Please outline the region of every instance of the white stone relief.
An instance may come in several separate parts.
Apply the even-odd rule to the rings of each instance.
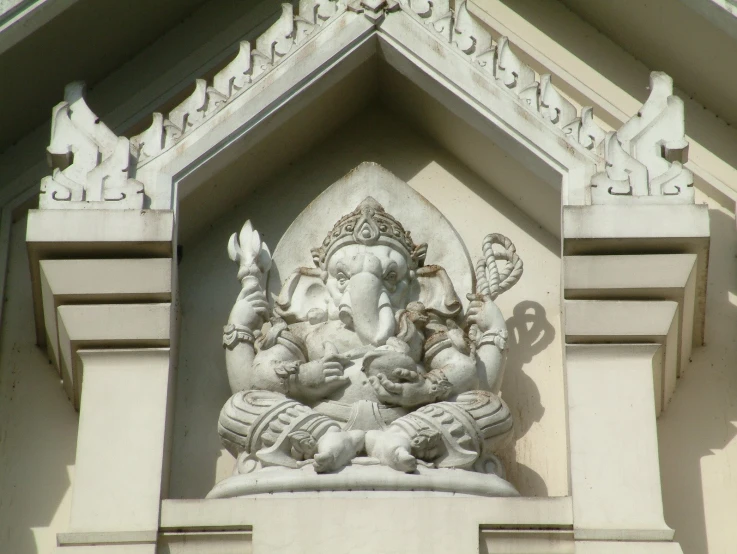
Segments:
[[[502,36],[495,43],[486,27],[469,11],[465,0],[456,4],[455,13],[443,2],[438,9],[433,4],[408,0],[401,2],[402,8],[424,24],[427,28],[440,35],[446,41],[451,43],[467,56],[470,62],[479,66],[503,86],[522,100],[523,104],[554,126],[563,130],[568,137],[590,150],[596,151],[604,138],[604,132],[593,120],[592,108],[586,106],[579,117],[575,106],[562,95],[552,84],[551,76],[543,73],[537,81],[536,72],[515,54],[507,37]],[[585,120],[585,131],[580,132]],[[443,14],[441,19],[437,13]]]
[[[688,143],[685,138],[685,122],[683,101],[673,94],[673,80],[663,72],[652,72],[650,78],[650,96],[637,114],[623,125],[618,131],[608,134],[605,141],[605,170],[592,178],[592,203],[614,203],[634,197],[656,197],[657,201],[694,202],[693,173],[684,167],[688,153]]]
[[[352,12],[362,14],[371,21],[378,25],[383,19],[385,14],[397,10],[399,6],[396,0],[353,0],[348,2],[347,9]]]
[[[366,196],[354,210],[340,218],[312,253],[313,267],[297,267],[286,279],[270,308],[266,274],[272,263],[271,255],[249,222],[229,241],[229,256],[240,265],[237,274],[242,286],[223,333],[228,375],[234,394],[222,408],[218,428],[223,444],[237,458],[235,475],[215,487],[210,497],[236,496],[264,490],[327,489],[333,486],[358,489],[383,488],[389,481],[397,489],[453,490],[492,495],[516,495],[513,487],[503,480],[504,471],[495,453],[511,439],[512,415],[499,396],[508,341],[505,319],[493,300],[517,282],[524,268],[511,240],[498,234],[487,236],[475,270],[479,284],[470,292],[466,311],[444,266],[425,262],[435,242],[463,249],[458,237],[435,231],[430,244],[417,244],[402,223],[371,196]],[[398,214],[421,209],[421,217],[443,217],[415,193],[410,198],[391,180],[380,181],[388,172],[372,164],[362,164],[351,176],[353,182],[364,180],[391,202],[389,209]],[[331,474],[342,470],[351,466],[341,479],[315,480],[317,474]],[[472,274],[471,263],[451,271]],[[282,239],[277,251],[294,249]],[[325,219],[310,206],[312,218]],[[452,264],[455,255],[441,254]],[[339,182],[340,192],[351,188]]]
[[[581,111],[580,117],[575,118],[572,122],[562,128],[564,133],[572,137],[583,146],[590,150],[595,149],[602,144],[606,135],[604,131],[596,124],[593,118],[593,108],[589,107],[584,107]]]
[[[143,184],[129,177],[130,161],[130,146],[127,138],[117,136],[97,118],[87,105],[84,98],[84,85],[78,81],[67,86],[65,90],[65,100],[54,108],[52,115],[51,138],[47,151],[53,174],[41,180],[39,207],[47,209],[79,209],[99,207],[114,208],[142,208],[144,200]]]

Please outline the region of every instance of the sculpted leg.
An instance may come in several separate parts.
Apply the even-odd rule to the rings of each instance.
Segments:
[[[424,461],[434,463],[437,467],[469,469],[486,473],[500,473],[502,469],[495,455],[506,443],[511,436],[513,423],[508,407],[497,395],[486,391],[470,391],[460,395],[454,400],[427,405],[393,422],[389,431],[403,433],[411,442],[411,454]]]
[[[304,461],[314,458],[316,471],[335,471],[348,463],[363,447],[363,434],[359,437],[354,433],[342,431],[338,423],[306,406],[279,393],[263,391],[242,391],[232,396],[221,410],[218,426],[219,435],[225,448],[237,458],[236,473],[248,473],[262,466],[280,466],[294,468],[304,465]]]

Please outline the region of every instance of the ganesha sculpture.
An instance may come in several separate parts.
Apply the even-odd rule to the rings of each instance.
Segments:
[[[513,424],[509,409],[499,396],[508,339],[504,317],[493,300],[516,283],[522,273],[522,264],[511,241],[499,234],[485,237],[482,256],[474,268],[476,285],[465,311],[448,274],[440,265],[425,265],[428,244],[416,244],[400,221],[369,196],[335,224],[320,246],[311,250],[315,267],[300,267],[288,277],[270,307],[265,279],[272,263],[270,252],[249,222],[229,240],[228,253],[237,264],[241,289],[224,330],[226,363],[233,394],[221,411],[218,428],[223,445],[236,457],[235,475],[269,475],[269,470],[309,470],[310,479],[326,479],[349,468],[380,466],[383,472],[432,476],[432,471],[494,475],[503,483],[503,468],[496,454],[509,441]]]

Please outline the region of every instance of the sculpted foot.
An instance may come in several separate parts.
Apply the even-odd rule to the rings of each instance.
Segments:
[[[368,431],[366,434],[366,448],[368,455],[377,458],[381,463],[399,471],[410,473],[415,472],[417,465],[417,461],[415,457],[410,454],[411,444],[410,439],[403,435],[386,431]]]
[[[348,465],[353,458],[363,449],[365,432],[356,430],[348,431],[343,431],[335,429],[331,429],[322,436],[317,442],[317,452],[314,456],[314,464],[316,473],[324,473],[336,471]]]

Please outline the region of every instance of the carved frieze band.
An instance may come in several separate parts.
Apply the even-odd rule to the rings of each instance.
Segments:
[[[48,152],[53,174],[42,181],[40,208],[140,208],[144,206],[144,185],[129,176],[129,166],[150,160],[168,149],[250,87],[296,50],[302,44],[340,16],[365,16],[377,25],[391,13],[407,13],[438,39],[462,52],[468,62],[487,75],[492,82],[515,95],[528,109],[540,115],[551,127],[559,129],[566,138],[601,156],[601,170],[591,181],[591,203],[618,203],[636,197],[657,197],[656,202],[693,202],[693,174],[683,167],[687,154],[682,101],[672,94],[672,80],[662,72],[651,75],[651,95],[638,114],[616,131],[608,134],[595,123],[591,106],[579,110],[553,86],[551,75],[539,75],[516,55],[505,36],[495,41],[480,20],[469,11],[466,1],[438,0],[300,0],[296,14],[291,4],[283,4],[280,18],[252,43],[243,40],[234,59],[215,75],[211,83],[203,79],[196,80],[194,92],[167,114],[154,113],[151,125],[143,132],[129,139],[117,136],[96,117],[85,103],[82,83],[73,83],[66,88],[65,101],[53,108],[52,134]]]
[[[333,19],[345,11],[346,7],[343,2],[334,0],[300,0],[297,15],[292,4],[283,4],[280,18],[252,44],[247,41],[241,41],[236,57],[214,76],[212,84],[203,79],[197,79],[193,93],[165,116],[160,113],[153,113],[153,122],[147,130],[131,139],[133,150],[139,162],[155,156],[178,142],[191,130],[251,86],[277,65],[307,39]]]

